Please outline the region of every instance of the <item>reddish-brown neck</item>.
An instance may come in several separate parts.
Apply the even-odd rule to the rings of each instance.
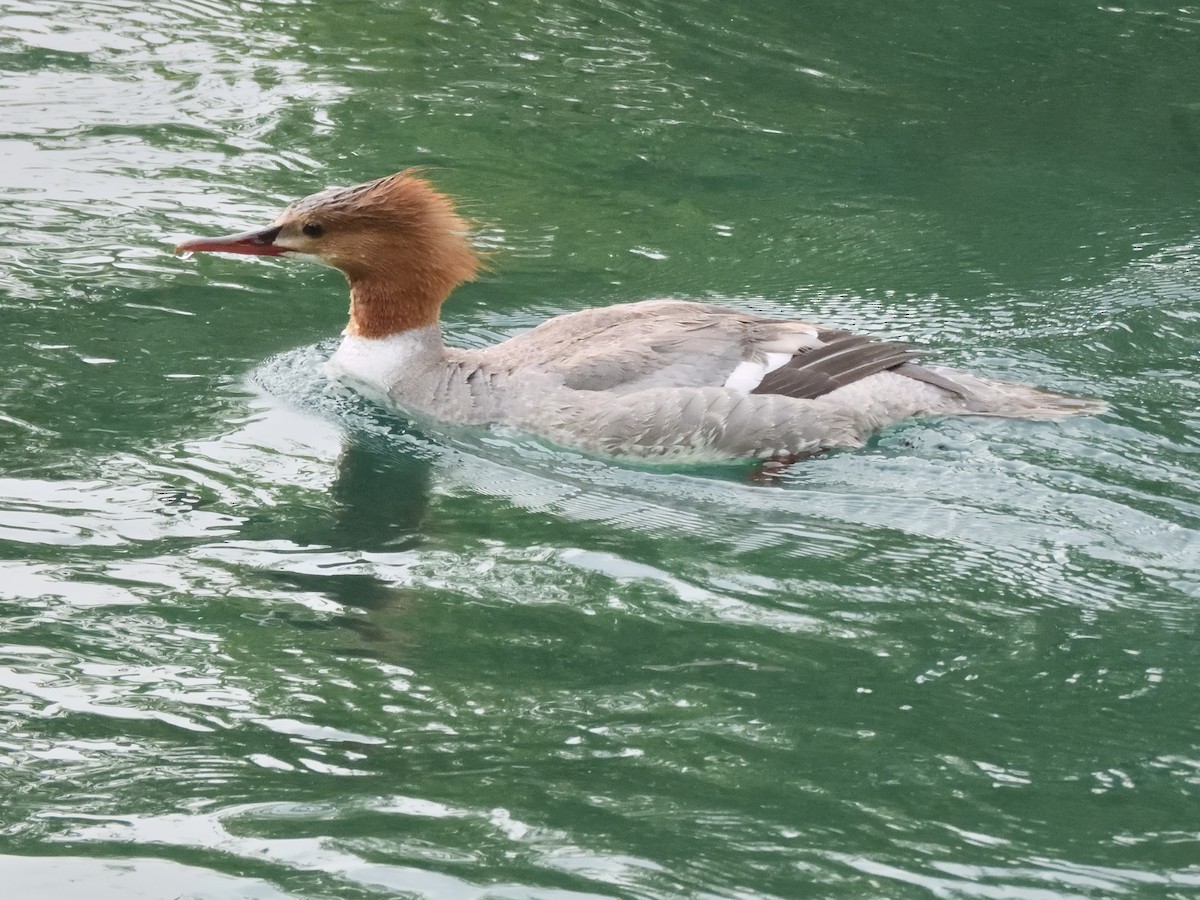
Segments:
[[[479,262],[465,237],[443,228],[414,231],[392,244],[383,236],[365,240],[356,247],[357,252],[340,264],[350,284],[351,302],[348,334],[371,338],[384,337],[411,329],[438,325],[441,306],[456,286],[475,277]]]
[[[368,278],[350,278],[350,321],[345,333],[366,338],[380,338],[412,329],[438,325],[440,316],[440,308],[449,291],[431,291],[431,285],[421,280],[403,282],[390,279]]]

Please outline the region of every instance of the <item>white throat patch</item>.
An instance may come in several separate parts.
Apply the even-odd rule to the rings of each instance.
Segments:
[[[441,338],[437,325],[409,330],[380,338],[367,338],[354,335],[345,335],[337,350],[326,364],[326,371],[328,375],[376,401],[387,401],[393,388],[403,378],[405,371],[422,370],[440,356]]]

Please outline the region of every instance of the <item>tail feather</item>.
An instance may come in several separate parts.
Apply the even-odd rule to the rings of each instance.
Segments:
[[[938,386],[955,394],[955,408],[945,410],[951,414],[1038,420],[1053,420],[1079,415],[1094,415],[1106,412],[1110,408],[1103,400],[1067,395],[1045,390],[1027,384],[985,378],[956,370],[932,366],[918,366],[909,364],[903,367],[906,376]]]

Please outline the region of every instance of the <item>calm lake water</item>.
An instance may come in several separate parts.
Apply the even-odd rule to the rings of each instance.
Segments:
[[[1126,7],[1073,2],[603,0],[596,2],[6,0],[0,9],[0,869],[11,898],[562,898],[575,897],[1192,898],[1200,895],[1200,242],[1200,5],[1149,0]],[[909,339],[947,363],[1110,400],[1111,413],[1057,424],[958,419],[904,424],[859,451],[813,459],[765,486],[734,470],[656,472],[602,462],[497,434],[429,435],[329,386],[319,368],[346,319],[339,274],[294,261],[171,257],[175,239],[266,224],[289,199],[419,164],[475,218],[493,270],[446,306],[449,340],[479,346],[563,311],[657,296],[689,297]]]

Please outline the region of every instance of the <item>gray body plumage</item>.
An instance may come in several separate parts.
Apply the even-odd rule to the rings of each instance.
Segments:
[[[976,415],[1047,419],[1104,410],[1104,404],[939,367],[917,365],[917,350],[903,343],[877,340],[801,322],[764,318],[734,310],[683,301],[647,301],[562,315],[496,346],[477,350],[445,348],[436,325],[375,339],[347,336],[330,363],[333,374],[381,401],[417,415],[463,424],[505,424],[590,453],[678,461],[792,457],[828,448],[860,446],[873,432],[902,420],[921,415]]]

